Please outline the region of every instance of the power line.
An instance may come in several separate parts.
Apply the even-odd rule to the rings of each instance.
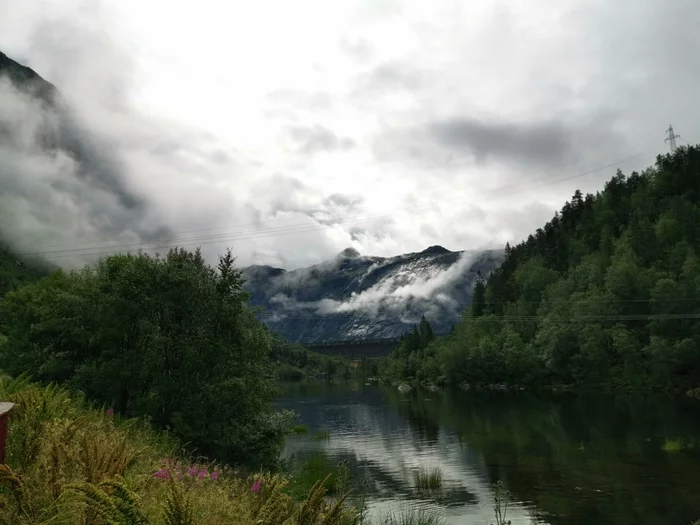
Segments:
[[[110,254],[126,249],[153,249],[168,248],[176,245],[180,247],[193,246],[239,240],[248,240],[273,236],[306,233],[324,230],[341,223],[342,219],[335,224],[320,226],[298,225],[239,232],[233,232],[204,236],[199,236],[187,238],[174,238],[157,241],[145,242],[108,246],[91,246],[84,248],[79,248],[21,253],[17,256],[47,256],[51,259],[57,259],[75,256],[97,256]],[[631,156],[597,168],[552,181],[548,184],[556,184],[588,175],[633,159],[645,154],[647,152],[640,152]],[[505,190],[511,191],[519,188],[529,186],[534,182],[548,181],[553,177],[549,176],[535,179],[519,185],[510,185],[488,190],[484,193],[494,193]],[[443,204],[419,209],[414,209],[412,213],[436,210],[463,204],[470,201],[463,201],[450,205]],[[349,221],[349,223],[354,224],[383,220],[395,217],[396,213],[362,220]],[[411,209],[406,209],[397,213],[405,213]],[[85,251],[88,250],[104,250],[108,251]],[[108,241],[94,241],[103,243]]]
[[[511,321],[515,322],[524,321],[538,321],[545,320],[556,322],[595,322],[618,321],[639,321],[662,320],[700,320],[700,313],[685,313],[683,314],[638,314],[616,315],[607,315],[595,316],[591,315],[577,316],[540,316],[536,315],[530,316],[496,316],[494,321]],[[376,316],[336,316],[332,317],[320,316],[279,316],[279,321],[290,320],[316,320],[320,321],[339,320],[355,320],[372,319],[376,320]],[[380,321],[400,321],[403,319],[396,317],[382,317]]]
[[[631,160],[645,154],[647,152],[640,152],[628,157],[615,161],[606,165],[580,173],[552,182],[552,184],[563,182],[587,175]],[[279,222],[285,219],[274,219],[269,221],[245,223],[234,225],[180,231],[180,234],[184,234],[233,228],[255,226]],[[406,207],[395,211],[394,214],[410,211],[425,211],[443,208],[445,202],[463,201],[456,204],[461,204],[465,202],[461,196],[456,198],[443,200],[440,205],[422,209]],[[345,220],[377,218],[379,220],[393,215],[376,215],[356,216],[348,215],[334,218],[326,219],[327,222],[340,222]],[[546,181],[560,175],[550,175],[527,181],[519,186],[527,186],[535,182]],[[177,239],[166,238],[138,243],[142,245],[157,243],[166,243],[177,242]],[[485,191],[486,194],[505,190],[517,189],[519,185],[509,185]],[[85,245],[103,244],[109,241],[81,241],[73,245]],[[63,246],[61,244],[53,244],[49,245],[39,245],[38,247],[50,248]],[[309,226],[304,224],[286,226],[281,228]],[[310,212],[310,214],[321,213],[322,209]],[[220,236],[232,234],[224,232],[216,235]],[[590,162],[580,167],[588,166],[595,163]],[[35,252],[39,254],[52,252]],[[95,245],[92,249],[101,248]],[[102,248],[112,248],[112,246],[106,246]],[[253,233],[259,230],[252,230]]]

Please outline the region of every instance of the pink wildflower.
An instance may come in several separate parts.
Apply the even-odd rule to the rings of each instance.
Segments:
[[[196,467],[189,467],[188,470],[188,475],[193,476],[193,477],[197,475],[198,471]]]
[[[220,474],[216,471],[215,471],[211,473],[211,478],[214,482],[215,481],[218,479],[219,475]]]
[[[164,468],[163,468],[153,474],[153,477],[156,477],[164,479],[168,479],[169,475],[168,470]]]
[[[112,416],[114,415],[114,409],[110,407],[110,408],[107,409],[106,414],[111,417]]]
[[[198,477],[202,479],[206,478],[208,473],[206,470],[203,469],[199,471],[198,476]]]
[[[255,493],[259,493],[261,489],[261,482],[260,480],[256,480],[253,484],[250,490]]]

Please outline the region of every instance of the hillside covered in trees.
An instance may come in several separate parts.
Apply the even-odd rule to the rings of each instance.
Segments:
[[[0,298],[5,293],[49,274],[53,267],[48,264],[33,260],[27,260],[17,256],[8,248],[2,245],[1,239],[0,242]],[[0,230],[0,239],[2,233]]]
[[[655,167],[626,176],[619,171],[597,195],[583,195],[578,191],[547,224],[516,246],[506,246],[506,261],[483,282],[477,283],[473,303],[450,335],[406,355],[402,346],[393,353],[387,370],[390,375],[444,383],[476,385],[607,387],[685,391],[700,384],[700,149],[690,146],[657,158]]]

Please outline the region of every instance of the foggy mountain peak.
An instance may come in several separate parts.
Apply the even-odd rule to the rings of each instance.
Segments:
[[[361,256],[360,252],[355,249],[356,248],[349,247],[345,249],[337,256],[340,258],[357,258]]]
[[[449,250],[439,245],[434,245],[422,251],[421,253],[425,255],[436,254],[442,254],[449,253]]]
[[[503,252],[499,250],[476,252],[452,252],[440,246],[432,246],[422,252],[405,254],[392,257],[361,256],[353,249],[344,250],[339,257],[305,268],[289,271],[266,266],[251,266],[243,269],[244,287],[251,295],[251,303],[264,309],[261,318],[269,327],[291,341],[299,343],[314,343],[353,340],[394,338],[402,335],[424,316],[431,322],[436,333],[445,333],[458,321],[462,311],[470,304],[477,273],[486,276],[503,261]]]

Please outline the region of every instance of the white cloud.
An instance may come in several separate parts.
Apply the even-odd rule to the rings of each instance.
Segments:
[[[0,193],[15,204],[4,209],[6,225],[12,212],[17,229],[9,235],[25,239],[55,236],[55,243],[72,249],[79,242],[131,243],[162,227],[172,231],[166,238],[201,247],[210,257],[232,244],[241,264],[264,263],[292,268],[312,264],[353,245],[363,254],[392,255],[440,244],[452,249],[495,247],[521,239],[545,221],[578,188],[595,192],[614,172],[614,167],[558,184],[528,183],[541,177],[562,178],[642,152],[646,154],[620,165],[625,170],[644,168],[665,147],[662,134],[670,121],[687,141],[700,140],[700,107],[691,103],[700,88],[700,15],[693,0],[679,0],[667,6],[652,0],[630,0],[614,3],[542,0],[518,4],[358,0],[347,2],[266,0],[259,2],[176,2],[123,0],[81,4],[66,0],[24,2],[0,0],[0,49],[54,82],[76,110],[82,126],[110,156],[123,191],[144,203],[140,213],[128,218],[123,204],[107,198],[95,184],[76,177],[68,159],[49,159],[40,155],[2,156],[6,165]],[[55,202],[58,197],[49,193],[56,180],[70,180],[90,201]],[[55,224],[39,214],[24,216],[41,202],[45,214],[65,217]],[[361,196],[350,206],[339,206],[330,196]],[[325,228],[329,216],[357,219]],[[12,192],[25,192],[25,201],[13,201]],[[27,187],[43,184],[41,191],[26,194]],[[55,260],[82,262],[78,255]]]

